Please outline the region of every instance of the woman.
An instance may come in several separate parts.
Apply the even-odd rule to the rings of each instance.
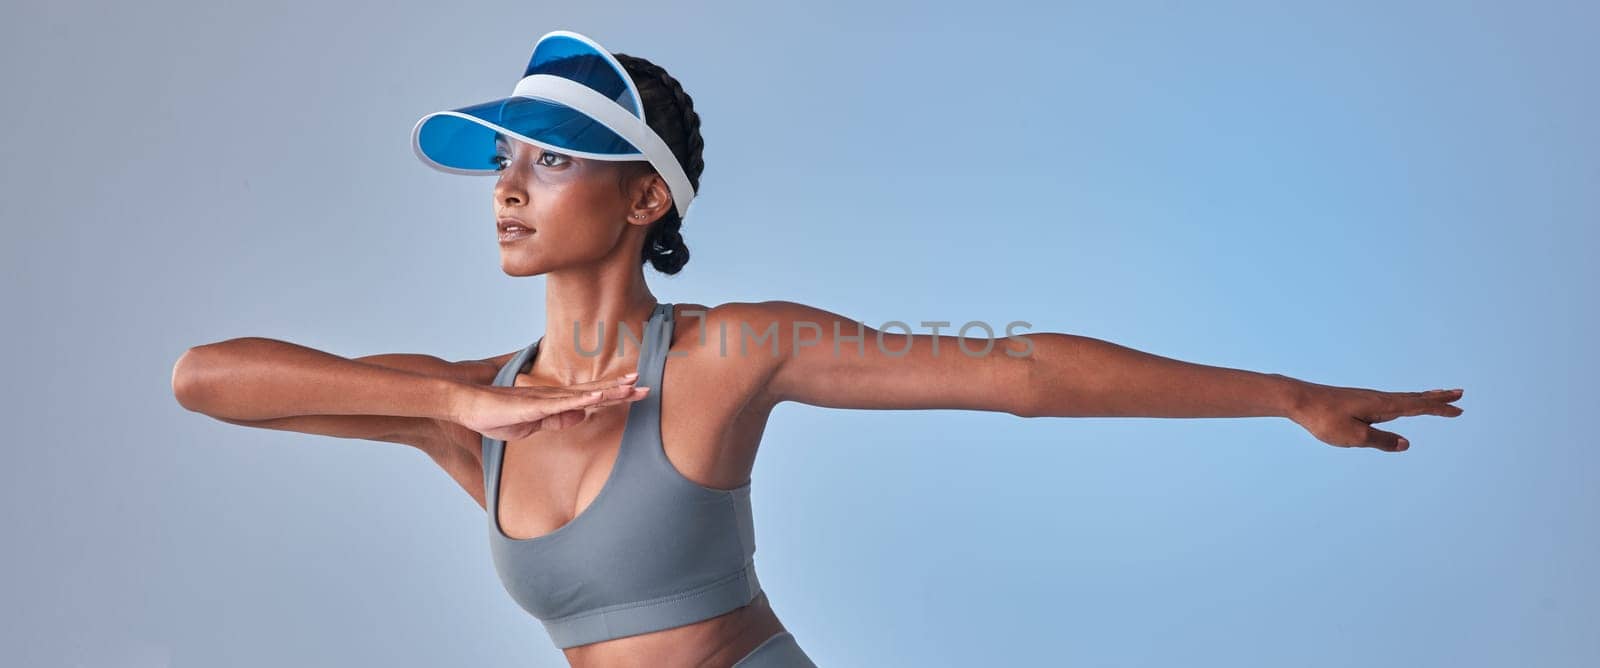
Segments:
[[[813,666],[774,613],[752,567],[755,543],[749,503],[750,475],[767,416],[780,401],[849,408],[990,410],[1021,416],[1288,417],[1328,444],[1404,451],[1406,439],[1370,425],[1406,415],[1458,416],[1461,390],[1396,393],[1313,384],[1284,376],[1184,363],[1085,337],[1045,332],[978,345],[946,335],[890,335],[831,312],[794,303],[661,304],[648,289],[642,266],[677,274],[690,257],[679,231],[703,169],[699,120],[690,98],[674,78],[645,59],[608,52],[584,36],[559,30],[541,38],[513,96],[424,117],[412,136],[418,156],[432,167],[452,173],[496,173],[494,199],[503,271],[512,276],[546,275],[546,335],[525,348],[483,359],[453,362],[416,354],[377,355],[351,360],[281,341],[247,337],[193,348],[175,365],[174,392],[185,407],[235,424],[410,444],[424,451],[484,507],[496,569],[512,597],[538,619],[574,666]]]

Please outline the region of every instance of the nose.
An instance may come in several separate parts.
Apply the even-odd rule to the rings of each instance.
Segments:
[[[512,175],[513,168],[508,166],[500,175],[495,187],[494,195],[496,202],[505,208],[527,205],[527,194],[521,184],[521,179]]]

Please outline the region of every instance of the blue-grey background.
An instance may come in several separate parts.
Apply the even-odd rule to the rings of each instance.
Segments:
[[[1407,418],[1386,425],[1414,442],[1403,455],[1326,447],[1286,420],[1031,419],[968,411],[866,412],[783,405],[772,418],[754,474],[759,570],[779,616],[821,666],[1083,665],[1088,666],[1581,666],[1600,662],[1593,378],[1600,143],[1594,3],[1101,3],[352,3],[78,2],[23,0],[0,9],[7,390],[0,663],[18,666],[562,666],[561,655],[494,577],[482,510],[420,452],[398,445],[241,428],[184,411],[171,396],[169,370],[186,347],[237,336],[273,336],[347,356],[416,351],[456,360],[513,351],[542,332],[543,279],[512,280],[499,271],[488,180],[429,171],[407,143],[420,115],[507,94],[540,33],[567,28],[664,65],[686,85],[704,119],[706,174],[684,234],[694,256],[682,275],[649,279],[663,301],[795,300],[865,320],[1026,321],[1182,359],[1386,390],[1466,387],[1461,419]]]

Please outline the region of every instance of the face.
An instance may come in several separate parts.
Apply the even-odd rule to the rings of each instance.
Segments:
[[[652,202],[652,170],[639,170],[636,163],[580,158],[501,136],[497,141],[495,161],[500,173],[494,191],[494,211],[501,224],[512,218],[527,230],[503,231],[497,226],[503,271],[514,276],[540,275],[559,269],[608,262],[631,257],[637,265],[646,225],[660,216],[655,207],[639,205]]]

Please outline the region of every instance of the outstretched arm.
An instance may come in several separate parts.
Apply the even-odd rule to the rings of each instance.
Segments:
[[[730,354],[741,354],[741,342],[756,354],[775,356],[768,387],[775,400],[844,408],[915,409],[946,408],[998,411],[1025,417],[1287,417],[1330,445],[1400,451],[1409,447],[1404,437],[1370,426],[1402,416],[1427,414],[1454,417],[1463,411],[1450,403],[1460,398],[1463,391],[1389,392],[1315,384],[1281,375],[1197,364],[1154,355],[1098,339],[1062,333],[1019,333],[1013,338],[996,338],[987,352],[981,352],[987,340],[968,338],[963,349],[954,335],[881,333],[877,330],[831,312],[791,302],[723,305],[707,321],[710,336],[727,330]],[[778,336],[774,354],[754,343],[756,337],[769,330]]]

